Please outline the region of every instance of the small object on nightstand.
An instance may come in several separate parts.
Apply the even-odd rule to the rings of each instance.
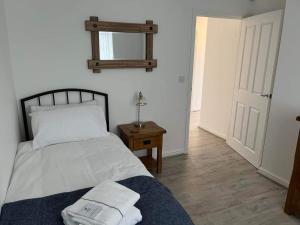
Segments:
[[[136,123],[135,121],[135,126],[139,128],[143,128],[144,126],[143,122],[141,122],[140,118],[140,114],[141,108],[142,106],[146,106],[147,104],[143,95],[141,91],[139,91],[137,95],[137,103],[136,103],[138,114],[138,119]]]
[[[143,162],[147,169],[151,169],[152,170],[155,165],[156,169],[156,173],[162,173],[162,154],[163,136],[166,132],[166,130],[160,127],[156,123],[150,121],[150,122],[143,122],[143,128],[138,128],[133,124],[127,124],[119,125],[118,128],[121,138],[127,147],[132,151],[136,151],[146,149],[147,151],[147,156],[139,158]],[[152,152],[153,148],[157,148],[157,160],[153,159]]]

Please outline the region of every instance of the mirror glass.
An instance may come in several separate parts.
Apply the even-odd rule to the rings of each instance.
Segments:
[[[126,60],[141,59],[145,59],[145,33],[133,33],[111,32],[104,32],[100,31],[99,34],[100,60]]]

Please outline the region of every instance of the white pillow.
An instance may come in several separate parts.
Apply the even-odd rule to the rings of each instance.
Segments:
[[[30,107],[30,111],[29,116],[31,117],[34,112],[47,111],[58,109],[74,107],[74,106],[78,107],[76,106],[96,105],[98,105],[97,101],[95,100],[91,101],[89,101],[77,104],[72,104],[58,105],[54,105],[36,106],[32,106]],[[31,120],[31,128],[33,136],[35,136],[37,133],[37,124]]]
[[[49,145],[68,142],[87,140],[92,138],[96,138],[108,135],[104,113],[101,107],[96,105],[87,105],[85,106],[76,106],[64,108],[58,108],[53,110],[33,112],[32,115],[32,127],[36,127],[36,131],[34,134],[33,145],[33,149],[38,149]]]
[[[30,109],[30,113],[36,112],[39,111],[47,111],[56,109],[61,108],[65,108],[77,106],[92,105],[98,105],[97,101],[95,100],[91,100],[93,101],[89,101],[77,104],[69,104],[57,105],[53,105],[37,106],[31,106]]]

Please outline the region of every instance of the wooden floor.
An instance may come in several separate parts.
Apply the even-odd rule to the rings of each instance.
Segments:
[[[189,154],[164,159],[163,166],[163,173],[157,177],[161,182],[171,189],[175,196],[181,203],[191,216],[196,225],[293,225],[300,224],[300,220],[289,216],[283,213],[283,206],[286,195],[286,189],[274,183],[257,173],[255,168],[227,145],[224,140],[200,129],[194,123],[191,124]]]

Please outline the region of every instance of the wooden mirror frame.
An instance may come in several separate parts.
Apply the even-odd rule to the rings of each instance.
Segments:
[[[85,21],[85,25],[86,31],[90,31],[91,33],[92,55],[92,59],[88,60],[88,68],[93,70],[94,73],[100,73],[102,69],[127,68],[145,68],[147,72],[151,72],[155,68],[157,67],[157,60],[153,58],[153,34],[158,33],[158,24],[153,24],[153,20],[147,20],[145,24],[129,23],[113,22],[103,21],[99,21],[99,18],[95,16],[91,16],[89,20]],[[101,60],[100,58],[99,35],[99,31],[117,32],[138,33],[145,33],[146,37],[146,51],[145,60],[134,59],[132,60]]]

